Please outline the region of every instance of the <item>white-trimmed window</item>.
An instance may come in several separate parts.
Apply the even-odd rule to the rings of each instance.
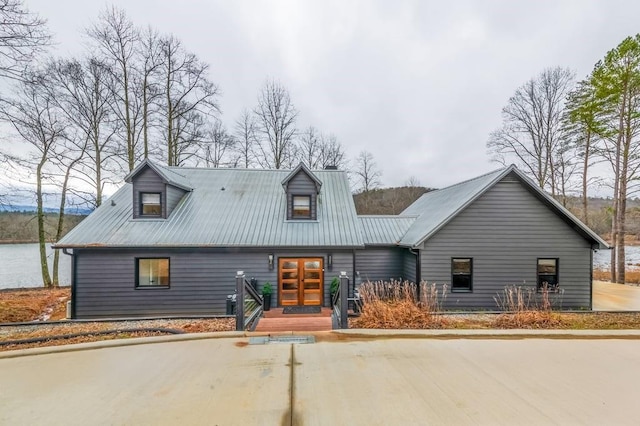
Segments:
[[[161,193],[140,193],[140,216],[162,216]]]

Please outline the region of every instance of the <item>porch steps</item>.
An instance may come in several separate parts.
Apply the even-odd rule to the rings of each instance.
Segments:
[[[282,308],[276,308],[269,311],[265,311],[259,321],[255,329],[258,332],[274,332],[297,331],[331,331],[332,327],[331,308],[323,308],[320,314],[283,314]]]

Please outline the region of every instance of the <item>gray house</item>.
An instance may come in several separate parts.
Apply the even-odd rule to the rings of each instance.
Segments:
[[[224,313],[226,296],[234,291],[236,271],[242,270],[261,285],[269,281],[274,287],[273,306],[329,304],[329,282],[343,270],[355,281],[399,279],[449,284],[448,307],[496,309],[494,296],[509,284],[549,285],[563,290],[563,307],[591,308],[591,270],[593,249],[608,247],[604,241],[512,166],[422,196],[399,216],[357,216],[345,172],[334,170],[311,171],[302,164],[293,170],[210,169],[164,167],[146,160],[127,176],[125,185],[55,245],[72,257],[72,317],[77,318],[122,317],[161,315],[203,315]]]

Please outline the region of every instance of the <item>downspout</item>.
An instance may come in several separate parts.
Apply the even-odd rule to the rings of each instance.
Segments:
[[[352,248],[352,275],[351,273],[352,278],[351,289],[351,293],[350,297],[354,297],[355,293],[355,283],[357,275],[356,268],[356,250]]]
[[[71,315],[71,319],[76,319],[76,255],[75,251],[70,253],[67,248],[63,248],[62,250],[64,254],[71,257]]]

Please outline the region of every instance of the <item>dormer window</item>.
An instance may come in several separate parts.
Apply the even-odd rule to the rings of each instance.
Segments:
[[[162,215],[161,193],[140,193],[140,208],[141,216],[152,216],[156,217]]]
[[[292,219],[311,219],[311,195],[294,195],[292,198],[293,205],[292,208]]]

